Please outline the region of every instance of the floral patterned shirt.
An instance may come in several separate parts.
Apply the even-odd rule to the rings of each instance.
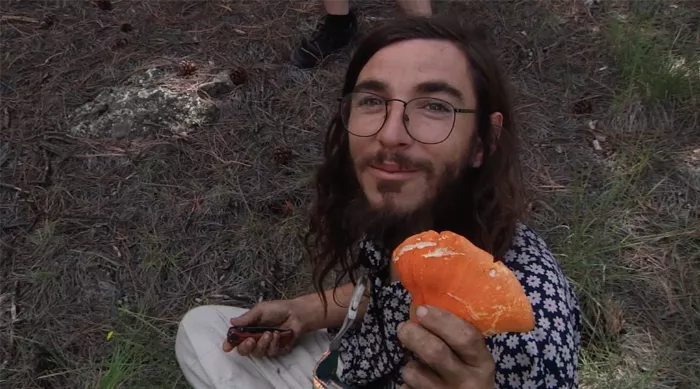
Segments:
[[[545,243],[534,231],[520,223],[511,248],[501,261],[515,273],[532,304],[535,315],[536,327],[528,333],[507,333],[486,337],[487,345],[496,363],[496,385],[498,389],[569,388],[578,388],[577,371],[581,337],[581,320],[579,304],[573,289]],[[368,269],[372,279],[372,293],[367,311],[361,324],[354,326],[343,335],[340,348],[340,362],[339,377],[344,383],[357,387],[398,388],[402,383],[400,369],[411,356],[399,343],[396,333],[398,323],[409,320],[410,295],[399,282],[386,283],[386,271],[392,253],[369,241],[362,241],[360,245],[360,255],[367,256],[372,268]],[[335,334],[336,329],[329,329],[331,336]]]

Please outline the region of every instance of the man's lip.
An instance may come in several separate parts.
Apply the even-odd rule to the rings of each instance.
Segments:
[[[374,164],[369,166],[373,168],[384,172],[391,173],[412,173],[416,171],[417,170],[402,169],[399,165],[395,164]]]

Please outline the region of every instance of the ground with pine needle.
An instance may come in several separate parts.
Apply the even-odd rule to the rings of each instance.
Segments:
[[[100,1],[8,1],[1,4],[0,142],[0,386],[16,388],[186,388],[172,353],[178,319],[192,306],[215,303],[249,306],[260,299],[288,298],[311,290],[300,240],[311,195],[309,179],[320,158],[324,127],[332,113],[349,53],[332,58],[319,69],[304,72],[288,66],[289,53],[302,36],[311,31],[322,12],[318,2],[296,0]],[[575,285],[586,317],[581,373],[583,388],[700,388],[700,62],[700,9],[694,1],[552,0],[526,1],[471,1],[436,2],[437,13],[453,13],[485,24],[516,91],[517,114],[526,149],[523,158],[532,194],[530,223],[546,238]],[[95,98],[103,88],[122,85],[129,77],[155,67],[163,68],[182,91],[196,91],[200,83],[225,70],[237,79],[232,90],[215,100],[220,112],[217,122],[192,131],[137,137],[84,138],[70,135],[68,121],[75,109]],[[356,1],[364,29],[398,13],[394,1]]]

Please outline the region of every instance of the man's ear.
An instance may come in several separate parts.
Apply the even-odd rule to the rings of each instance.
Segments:
[[[498,140],[500,137],[502,128],[503,120],[503,115],[499,112],[495,112],[490,115],[491,126],[491,130],[492,138],[490,142],[490,150],[489,154],[492,154],[496,151]],[[483,146],[480,139],[476,137],[478,144],[476,145],[477,151],[474,157],[472,164],[473,167],[476,168],[480,167],[483,161]]]
[[[500,137],[503,123],[503,115],[499,112],[495,112],[490,115],[492,132],[493,137],[491,140],[491,148],[490,152],[491,154],[495,152],[498,141]]]

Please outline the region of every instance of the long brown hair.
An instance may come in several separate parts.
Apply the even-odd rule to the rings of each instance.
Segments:
[[[462,50],[468,60],[469,68],[464,70],[470,73],[477,99],[476,114],[476,136],[484,152],[481,166],[469,178],[466,214],[458,215],[459,222],[466,227],[461,229],[473,243],[498,258],[502,257],[510,247],[515,229],[524,209],[523,184],[518,156],[519,144],[506,82],[495,57],[490,51],[482,33],[456,19],[443,17],[428,18],[420,17],[402,17],[385,23],[372,31],[361,40],[349,64],[341,95],[351,92],[355,86],[359,73],[372,56],[383,48],[398,42],[415,39],[437,39],[452,42]],[[324,160],[315,177],[316,198],[312,204],[309,229],[305,237],[306,248],[311,260],[314,285],[326,305],[324,290],[325,277],[334,270],[338,271],[335,286],[347,275],[356,283],[353,272],[363,264],[352,251],[363,233],[347,227],[347,208],[362,191],[356,176],[349,152],[348,136],[337,110],[327,129],[324,150]],[[495,138],[490,116],[494,111],[503,114],[503,122],[499,137]],[[489,154],[495,140],[495,151]]]

